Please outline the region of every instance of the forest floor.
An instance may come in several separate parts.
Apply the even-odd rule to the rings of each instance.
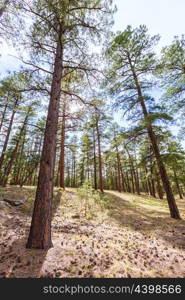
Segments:
[[[139,196],[130,194],[111,191],[106,191],[104,197],[86,197],[74,189],[68,189],[64,192],[56,189],[55,194],[55,205],[53,213],[52,236],[54,247],[47,251],[25,249],[26,240],[28,235],[35,191],[33,187],[8,187],[0,189],[0,244],[1,248],[0,257],[0,277],[14,277],[18,278],[41,277],[98,277],[102,278],[113,277],[185,277],[185,200],[177,200],[182,219],[178,221],[170,218],[166,201],[157,199],[144,195]],[[24,200],[22,205],[14,207],[1,201],[5,198]]]

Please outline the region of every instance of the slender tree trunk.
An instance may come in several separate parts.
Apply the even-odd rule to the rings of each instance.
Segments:
[[[153,168],[154,167],[150,166],[151,180],[152,193],[153,197],[157,198],[156,197],[155,184],[153,173]]]
[[[95,134],[95,130],[93,126],[93,155],[94,171],[94,189],[97,190],[97,170],[96,155],[96,143]]]
[[[126,192],[126,186],[125,175],[123,169],[122,164],[120,165],[121,169],[121,176],[122,180],[123,192]]]
[[[129,180],[128,171],[126,171],[127,187],[127,191],[130,193],[131,193],[131,189]]]
[[[173,168],[175,182],[177,189],[180,199],[183,199],[183,195],[182,195],[180,187],[179,182],[176,171],[175,172],[175,168]]]
[[[61,139],[61,144],[60,161],[60,187],[64,189],[65,189],[65,103],[64,105],[62,121]]]
[[[158,195],[161,200],[163,200],[163,192],[160,180],[159,175],[157,171],[156,169],[155,174],[157,185],[157,189]]]
[[[120,162],[120,158],[118,148],[116,145],[116,149],[117,161],[117,180],[118,190],[121,194],[122,189],[121,186],[121,171]]]
[[[73,156],[73,187],[76,187],[76,156],[74,151]]]
[[[149,115],[146,107],[144,98],[142,94],[141,88],[139,84],[137,76],[132,65],[132,63],[130,59],[130,64],[132,69],[133,75],[135,82],[138,94],[138,99],[139,99],[143,114],[145,118],[148,135],[149,136],[156,159],[160,174],[164,189],[166,193],[169,208],[171,217],[177,219],[181,219],[180,215],[172,190],[166,170],[165,166],[162,160],[159,149],[156,137],[153,130],[151,123],[148,117]]]
[[[51,93],[47,119],[45,131],[43,148],[41,158],[39,175],[34,208],[28,241],[26,246],[27,248],[48,249],[52,247],[51,230],[52,211],[53,193],[53,183],[55,163],[56,151],[56,140],[58,121],[59,111],[59,107],[61,91],[61,84],[63,69],[63,48],[60,36],[57,46],[55,60],[53,76],[51,89]]]
[[[9,100],[7,99],[9,99],[9,95],[8,95],[4,109],[2,115],[0,125],[0,133],[4,122],[4,120],[6,115],[7,107],[8,109],[8,104]]]
[[[138,195],[140,195],[140,183],[139,172],[136,166],[135,176],[136,188]]]
[[[104,193],[103,181],[102,168],[102,164],[101,149],[100,135],[99,128],[98,120],[97,118],[96,123],[97,136],[98,146],[98,151],[99,167],[99,188],[102,194],[103,193]]]
[[[84,181],[84,162],[85,164],[84,160],[85,162],[84,156],[82,160],[81,172],[80,176],[81,186],[83,185]]]
[[[25,127],[27,123],[28,117],[29,119],[29,114],[30,110],[28,110],[28,111],[22,126],[20,130],[20,132],[17,138],[15,146],[11,154],[10,160],[9,161],[6,167],[5,171],[3,175],[3,178],[1,175],[0,181],[0,185],[6,186],[7,182],[8,182],[8,178],[11,172],[13,164],[16,158],[18,149],[21,139],[22,136],[24,131],[25,131]]]
[[[134,180],[133,170],[131,164],[130,167],[131,179],[132,189],[132,193],[135,193],[135,189]]]
[[[12,112],[11,118],[9,124],[6,136],[3,147],[0,159],[0,171],[1,169],[3,164],[4,158],[5,153],[8,145],[10,135],[13,123],[16,111],[15,108],[17,107],[18,101],[16,98],[14,105],[14,108]]]

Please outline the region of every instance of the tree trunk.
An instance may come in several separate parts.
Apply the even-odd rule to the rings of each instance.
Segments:
[[[116,145],[117,162],[117,178],[118,192],[120,192],[120,194],[122,190],[121,185],[121,173],[120,158],[118,148]]]
[[[26,116],[22,126],[20,130],[20,132],[17,138],[15,146],[11,154],[10,160],[9,161],[7,165],[4,173],[2,177],[1,175],[0,181],[0,185],[6,186],[6,185],[8,181],[9,174],[11,173],[12,167],[17,155],[18,148],[21,140],[21,138],[25,129],[25,127],[27,123],[29,115],[30,109],[29,109]]]
[[[157,185],[157,189],[158,195],[161,200],[163,200],[163,192],[162,187],[160,181],[159,175],[156,169],[155,174]]]
[[[130,193],[131,193],[131,189],[129,180],[128,171],[126,171],[127,187],[127,192]]]
[[[174,170],[176,169],[173,169],[175,182],[177,189],[180,199],[183,199],[183,195],[182,195],[180,187],[179,182],[176,171]]]
[[[4,121],[6,114],[6,113],[8,106],[9,99],[9,95],[8,95],[6,104],[5,105],[2,115],[0,125],[0,133],[4,122]]]
[[[97,172],[96,157],[96,145],[95,134],[95,130],[93,126],[93,155],[94,171],[94,189],[97,190]]]
[[[99,188],[102,194],[103,193],[104,193],[103,181],[102,168],[102,164],[101,151],[101,147],[100,136],[99,127],[98,120],[97,118],[96,123],[97,136],[98,146],[98,151],[99,167]]]
[[[39,175],[34,208],[30,230],[30,231],[26,247],[29,248],[44,249],[48,249],[52,247],[51,230],[52,209],[53,195],[53,183],[55,163],[56,149],[56,138],[58,122],[59,111],[59,107],[61,91],[61,84],[63,69],[62,60],[63,62],[63,48],[61,42],[61,35],[57,45],[57,46],[51,90],[51,94],[45,131],[43,148],[41,158]]]
[[[147,131],[149,136],[156,159],[160,174],[164,189],[166,193],[169,208],[171,217],[177,219],[181,219],[179,211],[177,207],[176,203],[172,190],[166,170],[165,166],[162,160],[157,142],[151,123],[148,117],[149,115],[146,107],[144,98],[142,94],[141,88],[139,84],[137,76],[132,65],[131,59],[130,62],[137,90],[138,94],[138,99],[139,99],[143,114],[145,119]]]
[[[126,183],[124,171],[122,165],[120,165],[121,169],[121,176],[122,180],[123,192],[126,192]]]
[[[132,188],[132,192],[134,195],[135,191],[134,178],[132,166],[131,164],[130,166],[131,180]]]
[[[61,145],[60,162],[60,187],[64,189],[65,189],[65,105],[64,103],[63,113],[62,122],[61,139]]]
[[[15,115],[16,111],[15,108],[17,107],[18,101],[16,98],[14,105],[14,109],[13,109],[10,121],[7,132],[3,147],[2,152],[0,159],[0,170],[1,170],[3,163],[4,159],[4,155],[6,151],[8,144],[11,131]]]

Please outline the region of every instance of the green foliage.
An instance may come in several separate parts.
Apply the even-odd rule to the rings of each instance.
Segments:
[[[155,84],[153,73],[156,67],[156,55],[153,48],[159,40],[159,36],[158,35],[150,37],[148,33],[148,29],[143,24],[138,28],[133,29],[129,25],[124,32],[119,32],[114,35],[105,52],[109,67],[107,71],[107,78],[105,82],[105,85],[109,92],[113,100],[113,106],[117,108],[121,108],[126,115],[139,117],[141,112],[139,104],[138,89],[138,85],[140,86],[143,94],[148,93]],[[147,95],[145,97],[145,101],[150,103],[152,98]],[[137,77],[137,83],[136,80],[136,75]]]
[[[85,217],[86,217],[89,219],[93,218],[99,210],[100,209],[103,211],[107,206],[109,202],[108,197],[106,194],[103,194],[98,191],[96,191],[93,189],[90,181],[86,180],[80,188],[78,188],[77,193],[79,199],[81,203],[82,210],[84,210]]]
[[[161,86],[166,89],[164,96],[164,103],[167,99],[167,106],[172,110],[179,112],[179,108],[184,114],[185,98],[185,38],[183,34],[182,37],[176,37],[170,46],[164,47],[162,50],[161,60],[157,68],[157,72],[160,76],[161,80]]]

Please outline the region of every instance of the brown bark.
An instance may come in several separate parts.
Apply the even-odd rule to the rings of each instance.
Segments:
[[[162,160],[159,149],[155,134],[154,133],[151,123],[148,117],[149,115],[146,107],[145,102],[138,79],[131,61],[130,57],[129,56],[129,60],[133,75],[138,95],[138,97],[142,110],[145,119],[148,135],[150,139],[159,170],[164,189],[166,193],[169,208],[171,217],[176,219],[180,219],[180,215],[172,190],[166,170],[166,169]]]
[[[96,157],[96,143],[95,134],[95,130],[93,126],[93,155],[94,171],[94,189],[97,190],[97,172]]]
[[[16,143],[14,148],[11,154],[10,160],[9,160],[4,173],[2,177],[1,175],[0,181],[0,185],[5,186],[6,186],[7,182],[8,182],[8,178],[12,168],[14,162],[16,158],[18,149],[21,139],[22,136],[26,126],[29,115],[30,110],[28,110],[28,111],[22,126],[20,130],[20,132],[16,140]]]
[[[2,115],[0,125],[0,133],[4,122],[4,120],[6,115],[7,107],[8,109],[8,104],[9,100],[8,99],[9,99],[9,95],[8,95],[7,99]]]
[[[7,132],[3,147],[0,159],[0,171],[1,169],[3,164],[5,152],[6,152],[8,144],[11,131],[15,115],[16,111],[17,110],[15,110],[18,104],[18,99],[16,99],[14,104],[14,108],[12,112],[10,121],[9,123]]]
[[[123,192],[126,192],[126,183],[124,171],[122,165],[120,165],[121,169],[121,174],[122,182]]]
[[[127,185],[127,192],[131,193],[131,189],[129,180],[128,171],[126,171],[126,175]]]
[[[97,139],[98,145],[98,152],[99,168],[99,188],[102,194],[103,193],[104,193],[103,181],[102,168],[102,164],[101,149],[100,134],[99,130],[98,117],[96,120]]]
[[[118,148],[116,145],[117,162],[117,182],[118,190],[121,194],[122,189],[121,186],[121,173],[120,158]]]
[[[34,208],[28,241],[26,246],[27,248],[48,249],[52,247],[51,230],[52,209],[53,195],[53,183],[55,163],[56,149],[56,138],[58,122],[59,111],[59,107],[61,91],[61,84],[63,69],[62,60],[63,62],[63,48],[61,42],[61,34],[57,45],[54,68],[52,82],[50,100],[48,109],[48,113],[45,131],[43,147],[41,158],[39,175]]]
[[[183,199],[183,195],[182,195],[180,187],[179,182],[176,171],[175,170],[174,168],[173,170],[174,174],[174,178],[177,189],[180,199]]]
[[[157,189],[158,195],[161,200],[163,200],[163,192],[160,180],[158,172],[156,170],[155,175],[157,185]]]
[[[61,139],[61,144],[60,161],[60,187],[64,189],[65,189],[65,102],[64,104],[63,113],[62,122]]]

